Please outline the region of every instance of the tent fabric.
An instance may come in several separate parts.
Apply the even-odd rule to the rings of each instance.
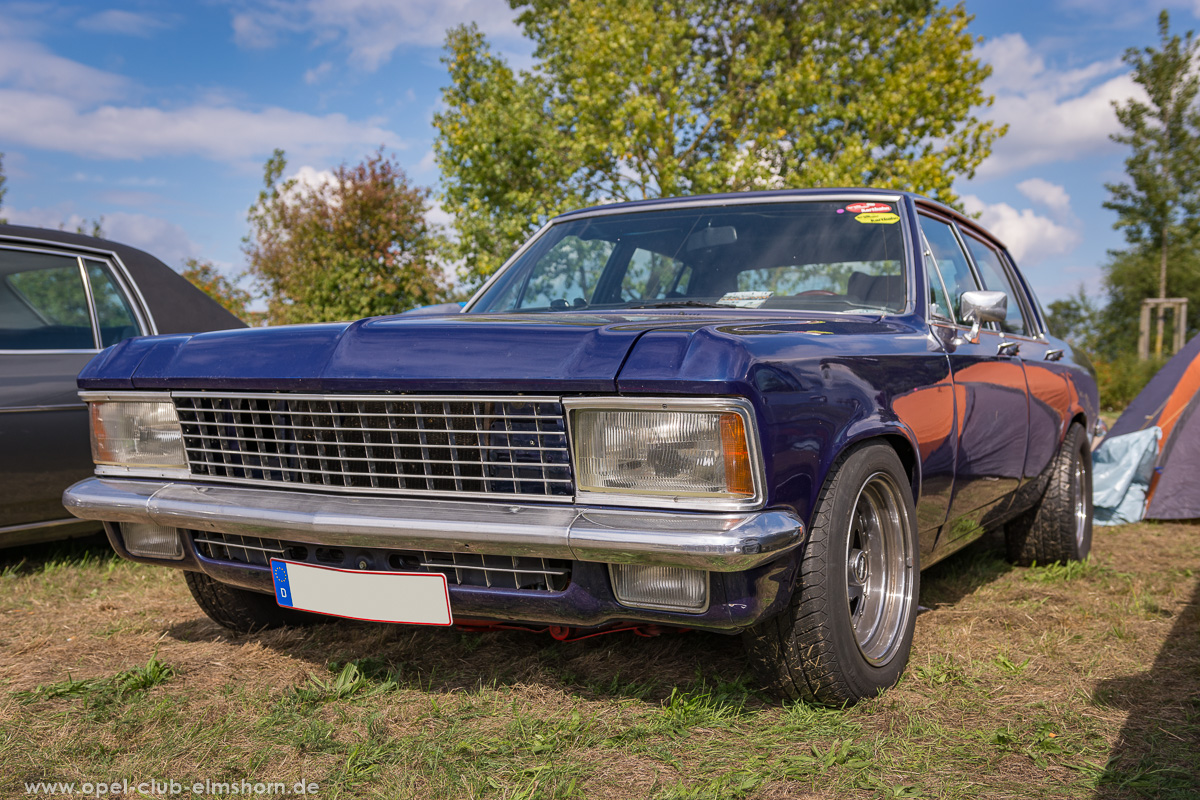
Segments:
[[[1194,365],[1200,364],[1200,335],[1190,340],[1152,379],[1128,406],[1109,431],[1109,436],[1118,436],[1159,424],[1159,418],[1168,399],[1181,384],[1190,369],[1195,369]],[[1195,393],[1194,386],[1190,395]]]
[[[1191,519],[1200,518],[1200,433],[1200,394],[1196,394],[1174,426],[1174,432],[1164,444],[1149,499],[1146,516],[1153,519]]]
[[[1146,497],[1157,460],[1161,429],[1154,427],[1117,436],[1107,436],[1093,454],[1093,489],[1094,523],[1098,525],[1115,525],[1143,520],[1146,507]]]
[[[1200,518],[1200,465],[1200,335],[1187,343],[1155,376],[1127,408],[1111,429],[1105,443],[1137,432],[1156,428],[1160,430],[1156,459],[1146,492],[1145,517],[1153,519],[1185,519]],[[1101,505],[1098,498],[1093,499],[1098,509]]]

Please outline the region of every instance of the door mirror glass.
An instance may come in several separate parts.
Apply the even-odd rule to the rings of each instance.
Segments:
[[[994,322],[1001,322],[1005,320],[1007,315],[1008,299],[1006,293],[1001,291],[986,291],[979,290],[964,292],[961,297],[961,305],[962,315],[964,319],[973,323]]]

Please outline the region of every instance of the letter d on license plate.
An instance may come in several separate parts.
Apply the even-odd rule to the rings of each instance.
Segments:
[[[349,570],[271,559],[271,565],[277,603],[281,606],[306,611],[368,621],[447,626],[453,624],[445,575],[438,573],[407,573]]]

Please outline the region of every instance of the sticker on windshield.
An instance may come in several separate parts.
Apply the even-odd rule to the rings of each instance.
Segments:
[[[859,202],[847,206],[846,210],[852,213],[858,214],[865,213],[884,213],[893,211],[891,206],[882,203],[872,202]]]
[[[766,300],[772,296],[773,292],[769,291],[742,291],[738,292],[727,292],[716,302],[721,305],[744,308],[756,308],[762,305]]]
[[[900,217],[894,213],[864,212],[866,213],[860,213],[855,216],[857,222],[869,224],[893,224],[899,221]]]

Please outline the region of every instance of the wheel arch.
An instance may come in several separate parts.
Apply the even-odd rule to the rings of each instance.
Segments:
[[[890,447],[897,455],[908,477],[914,504],[919,500],[921,491],[921,466],[918,447],[914,444],[915,438],[911,432],[898,423],[891,426],[855,431],[849,436],[830,461],[832,463],[855,449],[874,443],[883,443]]]

